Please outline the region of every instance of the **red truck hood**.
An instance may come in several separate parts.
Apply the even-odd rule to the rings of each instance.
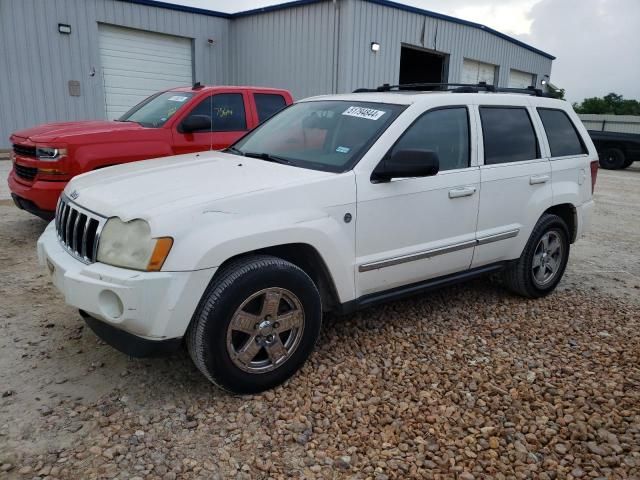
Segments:
[[[35,143],[43,143],[69,140],[73,137],[91,134],[109,133],[116,132],[142,130],[143,128],[139,124],[131,122],[103,121],[77,121],[75,122],[62,122],[45,124],[15,132],[13,136]],[[96,141],[94,136],[91,141]]]

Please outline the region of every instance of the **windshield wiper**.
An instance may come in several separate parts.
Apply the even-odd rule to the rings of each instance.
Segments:
[[[129,123],[135,123],[141,126],[145,126],[142,123],[142,122],[135,121],[127,119],[125,120],[120,119],[116,119],[114,120],[118,122]]]
[[[223,152],[229,152],[237,155],[244,156],[245,156],[245,153],[238,149],[232,146],[229,147],[223,150]]]
[[[285,158],[274,155],[268,153],[260,152],[244,152],[244,156],[252,158],[262,159],[263,160],[272,162],[277,163],[289,165],[293,162]]]

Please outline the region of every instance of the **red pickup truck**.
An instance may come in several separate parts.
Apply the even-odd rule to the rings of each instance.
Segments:
[[[193,87],[178,88],[157,93],[141,102],[115,121],[84,121],[47,124],[16,132],[11,136],[13,168],[7,180],[16,206],[47,220],[53,218],[58,198],[68,181],[76,175],[100,168],[133,161],[228,147],[251,129],[293,101],[290,93],[285,90],[256,87],[207,87],[197,84]]]

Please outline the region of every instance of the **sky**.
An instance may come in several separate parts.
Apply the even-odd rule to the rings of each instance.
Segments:
[[[551,78],[553,84],[566,90],[566,98],[572,102],[579,102],[588,97],[603,96],[611,92],[622,94],[625,98],[640,100],[640,4],[639,0],[397,0],[398,2],[480,23],[514,37],[557,57],[553,64]],[[268,0],[164,0],[170,2],[224,12],[235,12],[284,2]]]

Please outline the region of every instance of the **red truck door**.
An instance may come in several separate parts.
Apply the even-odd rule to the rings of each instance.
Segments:
[[[173,149],[176,154],[188,153],[212,149],[217,150],[224,149],[236,141],[255,125],[253,110],[250,106],[251,99],[246,91],[240,90],[227,90],[214,93],[200,100],[173,128],[174,142]],[[202,115],[209,116],[212,120],[212,129],[208,130],[185,133],[181,127],[183,121],[192,115]]]

